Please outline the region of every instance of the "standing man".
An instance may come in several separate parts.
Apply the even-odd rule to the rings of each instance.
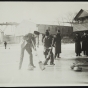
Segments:
[[[44,65],[47,65],[49,58],[50,60],[50,65],[55,65],[54,62],[53,54],[52,49],[53,48],[52,43],[53,39],[51,35],[48,35],[50,34],[46,32],[45,35],[44,40],[43,38],[44,48],[45,49],[44,53],[46,60],[45,59]]]
[[[81,50],[81,37],[78,32],[77,34],[76,32],[76,35],[74,39],[75,43],[75,50],[76,56],[80,56]]]
[[[39,34],[39,32],[35,31],[34,30],[34,34],[30,33],[29,33],[23,37],[23,41],[21,45],[21,53],[20,58],[19,69],[21,69],[22,64],[24,55],[24,51],[26,48],[27,53],[28,51],[29,57],[29,65],[33,66],[34,67],[35,67],[33,63],[33,59],[32,48],[35,50],[36,50],[35,46],[36,48],[35,44],[36,42],[35,41],[35,36],[36,38]]]
[[[54,39],[55,51],[55,59],[56,57],[60,58],[61,48],[61,39],[60,30],[57,30],[57,33],[55,38]]]
[[[6,40],[4,43],[5,49],[6,49],[7,44]]]
[[[87,35],[85,31],[82,37],[82,50],[84,55],[86,55],[86,49],[88,45],[87,44]]]
[[[87,36],[86,47],[86,56],[88,56],[88,34],[87,32]]]

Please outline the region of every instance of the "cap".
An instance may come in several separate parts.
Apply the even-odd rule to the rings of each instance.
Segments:
[[[44,35],[49,36],[49,32],[48,31],[44,33],[46,34]]]
[[[41,32],[35,31],[34,30],[34,34],[39,35],[40,33]]]
[[[60,32],[60,30],[57,30],[57,32]]]

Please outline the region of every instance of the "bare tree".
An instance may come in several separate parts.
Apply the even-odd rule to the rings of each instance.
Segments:
[[[61,26],[60,28],[61,24],[61,23],[59,19],[57,20],[58,24],[58,28],[61,29]],[[57,27],[56,30],[57,32]]]
[[[64,18],[62,17],[58,18],[56,20],[59,26],[63,25],[64,27]]]
[[[67,21],[64,23],[70,23],[72,28],[73,24],[75,15],[76,17],[77,12],[73,13],[69,12],[64,19]]]
[[[62,16],[62,22],[64,27],[64,18]]]

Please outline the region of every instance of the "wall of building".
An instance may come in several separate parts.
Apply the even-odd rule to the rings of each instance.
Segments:
[[[50,34],[56,34],[57,30],[60,30],[62,36],[71,36],[73,32],[73,27],[68,26],[64,26],[52,25],[47,25],[39,24],[37,25],[38,29],[39,32],[44,34],[47,29],[50,28]]]

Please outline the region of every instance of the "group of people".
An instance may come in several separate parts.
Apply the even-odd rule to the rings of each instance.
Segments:
[[[57,30],[56,36],[55,34],[54,36],[50,34],[48,30],[46,30],[46,31],[42,38],[42,42],[44,47],[44,49],[43,53],[45,57],[45,60],[43,64],[45,65],[49,65],[47,64],[50,59],[50,65],[55,65],[54,63],[54,59],[56,58],[60,58],[61,48],[61,39],[62,39],[60,34],[60,30]],[[33,35],[32,33],[30,33],[26,34],[23,38],[23,41],[21,45],[21,53],[20,58],[19,69],[21,69],[24,55],[24,50],[26,50],[28,52],[29,56],[29,67],[30,65],[33,66],[35,69],[35,66],[33,62],[33,60],[32,47],[36,52],[36,37],[40,37],[39,36],[40,33],[38,31],[34,31]],[[81,37],[79,33],[76,33],[76,35],[73,40],[75,41],[75,50],[76,56],[81,56],[81,52],[83,51],[84,55],[88,56],[88,35],[85,31],[84,33]],[[53,53],[53,46],[55,49],[55,53]]]
[[[47,65],[48,60],[50,60],[50,65],[55,65],[54,62],[54,55],[52,51],[53,47],[55,47],[55,59],[56,57],[60,58],[61,48],[61,39],[60,32],[61,31],[57,30],[57,34],[54,36],[50,35],[49,31],[47,29],[42,39],[42,41],[44,48],[44,52],[43,53],[45,57],[45,60],[43,64],[46,65]],[[29,56],[29,66],[33,66],[35,69],[35,66],[33,62],[33,58],[32,47],[36,52],[36,39],[35,38],[39,36],[40,33],[38,31],[34,31],[33,35],[32,33],[30,33],[26,34],[23,38],[23,40],[21,46],[21,53],[20,58],[19,69],[21,69],[24,55],[24,51],[26,50],[28,52]]]
[[[85,31],[84,33],[81,37],[79,33],[76,33],[76,35],[74,39],[75,43],[75,50],[76,56],[82,56],[80,54],[83,52],[84,55],[88,56],[88,35]]]

